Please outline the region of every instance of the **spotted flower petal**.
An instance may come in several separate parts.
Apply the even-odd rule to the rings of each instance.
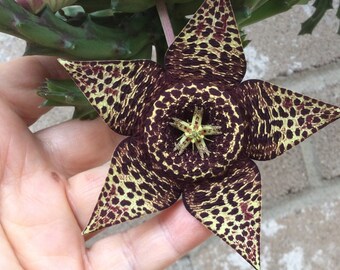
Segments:
[[[261,160],[271,159],[283,153],[287,150],[298,144],[317,131],[340,117],[340,108],[294,92],[285,89],[269,83],[257,80],[251,80],[242,83],[239,89],[242,94],[242,99],[246,109],[246,120],[250,123],[249,138],[247,149],[249,156],[254,159]]]
[[[246,63],[239,33],[231,5],[229,0],[206,0],[194,15],[193,17],[171,45],[166,54],[166,68],[169,74],[176,79],[190,77],[201,78],[208,81],[215,80],[221,81],[229,85],[233,85],[241,82],[244,76],[246,68]]]
[[[141,142],[134,138],[128,138],[118,146],[113,155],[108,175],[89,223],[83,232],[85,234],[116,224],[164,209],[175,203],[180,195],[180,192],[176,184],[165,178],[157,176],[145,162],[146,158],[144,148]]]
[[[145,113],[148,109],[148,104],[152,104],[156,92],[154,91],[163,76],[163,69],[153,61],[144,60],[128,61],[103,61],[99,62],[91,61],[74,61],[58,60],[70,74],[77,85],[98,113],[111,128],[118,133],[129,136],[137,134],[142,126]]]
[[[191,214],[232,247],[245,259],[257,269],[260,269],[260,233],[261,211],[261,189],[260,174],[258,169],[254,162],[250,160],[243,160],[235,163],[229,170],[226,177],[223,179],[212,182],[203,182],[192,185],[188,185],[183,194],[184,202],[186,207]]]

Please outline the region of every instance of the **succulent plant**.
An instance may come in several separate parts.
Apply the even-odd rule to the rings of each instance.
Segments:
[[[68,6],[73,4],[78,0],[16,0],[17,3],[33,13],[38,13],[44,8],[48,5],[50,9],[55,12],[66,6]]]
[[[171,45],[165,56],[164,67],[150,60],[80,61],[60,60],[86,98],[112,130],[127,137],[115,148],[106,180],[91,218],[83,233],[88,234],[104,228],[164,209],[172,205],[181,196],[188,212],[233,248],[256,269],[260,270],[261,183],[259,170],[252,159],[265,161],[275,158],[298,144],[328,124],[340,118],[340,108],[260,80],[243,80],[246,70],[246,62],[237,24],[229,0],[206,0]]]

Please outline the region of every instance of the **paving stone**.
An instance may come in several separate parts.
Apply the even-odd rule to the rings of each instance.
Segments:
[[[314,148],[316,151],[315,153],[319,163],[319,167],[321,175],[323,178],[328,180],[340,176],[340,153],[339,155],[340,147],[340,121],[335,121],[337,122],[331,124],[327,127],[319,132],[314,136],[312,137]],[[318,94],[324,101],[340,106],[340,81],[339,84],[333,86],[327,89]],[[339,75],[340,78],[340,72]]]
[[[248,72],[247,76],[250,78],[258,78],[271,79],[283,74],[292,74],[293,72],[311,68],[311,67],[324,65],[329,63],[340,57],[339,42],[340,44],[340,36],[336,34],[339,24],[335,15],[336,9],[327,12],[325,16],[315,30],[312,35],[297,36],[300,29],[300,24],[306,20],[313,12],[312,1],[309,6],[297,6],[287,12],[252,25],[247,28],[248,38],[252,41],[246,50],[246,54],[248,62]],[[339,1],[335,1],[334,7],[338,6]]]
[[[0,62],[6,62],[10,60],[11,59],[16,58],[22,55],[24,52],[26,44],[25,41],[22,40],[6,34],[0,33]]]
[[[296,91],[334,105],[340,106],[340,60],[329,65],[294,74],[288,77],[282,77],[274,80],[275,83],[282,86]],[[311,152],[314,156],[314,164],[319,172],[319,178],[332,179],[340,175],[340,157],[339,153],[340,149],[340,121],[336,121],[315,134],[309,139],[310,141]],[[306,144],[301,144],[303,148]]]
[[[47,128],[51,126],[53,126],[71,119],[74,109],[71,107],[57,107],[52,109],[47,113],[40,117],[34,124],[30,126],[30,130],[33,132],[39,131],[39,130]]]
[[[171,266],[166,269],[169,270],[191,270],[193,269],[192,262],[190,258],[190,256],[186,256]]]
[[[340,176],[340,153],[339,155],[340,147],[340,123],[335,123],[331,125],[331,126],[324,130],[320,131],[320,134],[314,138],[316,153],[320,165],[320,172],[323,178],[327,180],[336,178]]]
[[[326,201],[318,206],[304,208],[284,217],[268,222],[274,222],[275,226],[263,230],[264,234],[264,255],[263,268],[266,269],[289,269],[299,270],[305,269],[309,270],[316,269],[338,269],[340,261],[339,255],[340,253],[340,235],[338,232],[338,228],[340,212],[340,196],[338,199],[333,201]],[[275,234],[272,233],[274,227]]]
[[[288,194],[295,193],[300,191],[309,186],[308,182],[306,169],[304,163],[300,147],[296,146],[282,155],[273,160],[267,161],[256,162],[260,170],[262,182],[262,193],[265,205],[269,204],[270,202]]]

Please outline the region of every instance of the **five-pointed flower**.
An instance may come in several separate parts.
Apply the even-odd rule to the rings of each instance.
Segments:
[[[274,158],[302,141],[329,123],[340,117],[340,108],[316,100],[259,80],[242,81],[247,67],[237,26],[229,0],[206,0],[166,52],[164,68],[148,60],[97,62],[92,61],[78,62],[60,60],[89,101],[112,130],[128,137],[115,149],[106,181],[90,221],[83,233],[88,233],[169,207],[182,195],[185,206],[192,215],[232,247],[257,269],[260,269],[261,185],[259,170],[251,159],[266,160]]]

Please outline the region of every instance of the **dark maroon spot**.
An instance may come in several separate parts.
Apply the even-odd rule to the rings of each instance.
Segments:
[[[293,105],[293,103],[291,99],[289,98],[285,98],[284,103],[283,101],[283,106],[287,109],[291,108]]]
[[[127,200],[122,200],[121,203],[122,206],[130,206],[131,204],[131,202]]]
[[[287,130],[287,137],[288,139],[292,139],[293,137],[293,132],[291,130]]]
[[[310,110],[308,109],[302,109],[301,112],[302,115],[308,115],[310,112]]]
[[[210,45],[216,48],[218,48],[220,46],[220,42],[219,44],[215,39],[210,39],[209,42]]]
[[[117,95],[118,91],[116,89],[110,88],[106,88],[104,91],[105,94],[110,95]]]
[[[120,195],[124,195],[125,194],[124,190],[120,187],[118,187],[117,190]]]
[[[320,112],[322,110],[318,107],[315,107],[315,109],[314,107],[312,111],[314,111],[312,112],[316,114]]]

